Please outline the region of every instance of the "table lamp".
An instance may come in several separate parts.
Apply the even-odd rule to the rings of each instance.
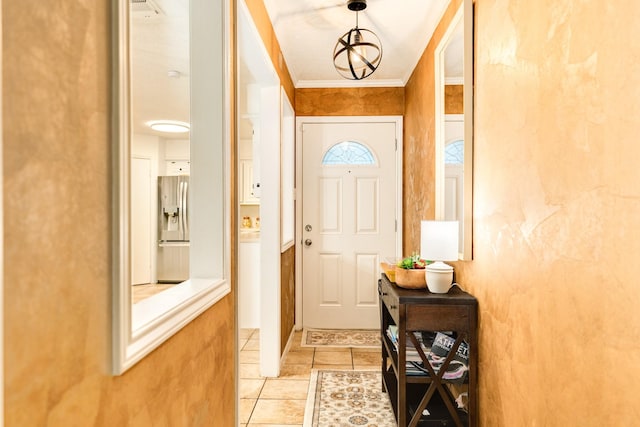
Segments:
[[[453,267],[442,261],[454,261],[458,260],[458,236],[459,228],[458,221],[421,221],[421,258],[434,262],[426,266],[425,273],[428,290],[433,293],[447,293],[451,286],[453,279]]]

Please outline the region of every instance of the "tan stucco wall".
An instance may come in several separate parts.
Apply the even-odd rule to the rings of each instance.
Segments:
[[[2,1],[3,70],[4,288],[4,322],[5,426],[233,426],[235,414],[234,354],[235,350],[234,295],[230,294],[120,377],[110,376],[111,326],[111,203],[110,68],[110,0],[55,0],[44,5],[40,2]]]
[[[640,35],[635,19],[640,15],[640,4],[632,0],[622,0],[613,7],[604,2],[554,1],[476,0],[477,13],[474,184],[474,261],[456,263],[457,280],[478,298],[480,310],[480,409],[482,426],[606,426],[640,424],[640,411],[636,402],[640,391],[640,295],[635,282],[640,275],[640,264],[633,259],[640,251],[640,179],[638,133],[640,126],[640,74],[638,70],[640,45],[629,43]],[[405,151],[416,160],[407,159],[405,194],[424,186],[426,190],[406,205],[405,248],[420,237],[415,225],[419,213],[427,218],[434,213],[430,181],[410,175],[432,167],[432,105],[410,106],[430,93],[427,82],[433,80],[429,64],[421,64],[408,88]]]
[[[483,413],[484,425],[632,425],[640,423],[640,411],[636,403],[640,390],[640,298],[636,284],[640,268],[634,257],[640,253],[640,179],[638,133],[640,126],[640,75],[638,71],[640,45],[628,42],[639,38],[640,4],[633,0],[621,0],[613,8],[605,2],[560,1],[508,2],[481,0],[477,6],[478,21],[474,207],[474,260],[459,271],[462,279],[481,301],[481,404],[488,409]]]

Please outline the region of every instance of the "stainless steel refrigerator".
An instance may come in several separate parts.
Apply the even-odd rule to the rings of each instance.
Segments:
[[[189,176],[158,176],[158,238],[157,277],[158,282],[171,283],[179,283],[189,278],[189,215],[188,211],[189,199]]]

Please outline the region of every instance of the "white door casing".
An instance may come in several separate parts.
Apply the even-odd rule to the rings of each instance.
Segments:
[[[380,272],[379,263],[384,257],[400,256],[401,234],[396,232],[396,221],[400,219],[401,185],[401,151],[396,152],[396,141],[401,133],[401,120],[377,117],[364,119],[348,118],[331,122],[314,122],[304,118],[299,119],[299,159],[302,163],[298,186],[302,188],[302,207],[299,227],[302,279],[302,324],[306,327],[346,329],[371,329],[379,327],[379,316],[377,282]],[[374,163],[370,165],[322,165],[323,156],[332,146],[345,141],[355,141],[373,152]]]

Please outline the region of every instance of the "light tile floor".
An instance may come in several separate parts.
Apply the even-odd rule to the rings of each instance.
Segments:
[[[381,369],[381,354],[379,349],[316,347],[301,347],[302,331],[295,333],[288,352],[285,356],[284,363],[278,378],[262,378],[259,372],[259,330],[251,329],[242,329],[240,333],[239,345],[240,351],[239,381],[240,405],[240,422],[242,427],[255,427],[302,426],[311,370],[318,369],[371,370]]]

